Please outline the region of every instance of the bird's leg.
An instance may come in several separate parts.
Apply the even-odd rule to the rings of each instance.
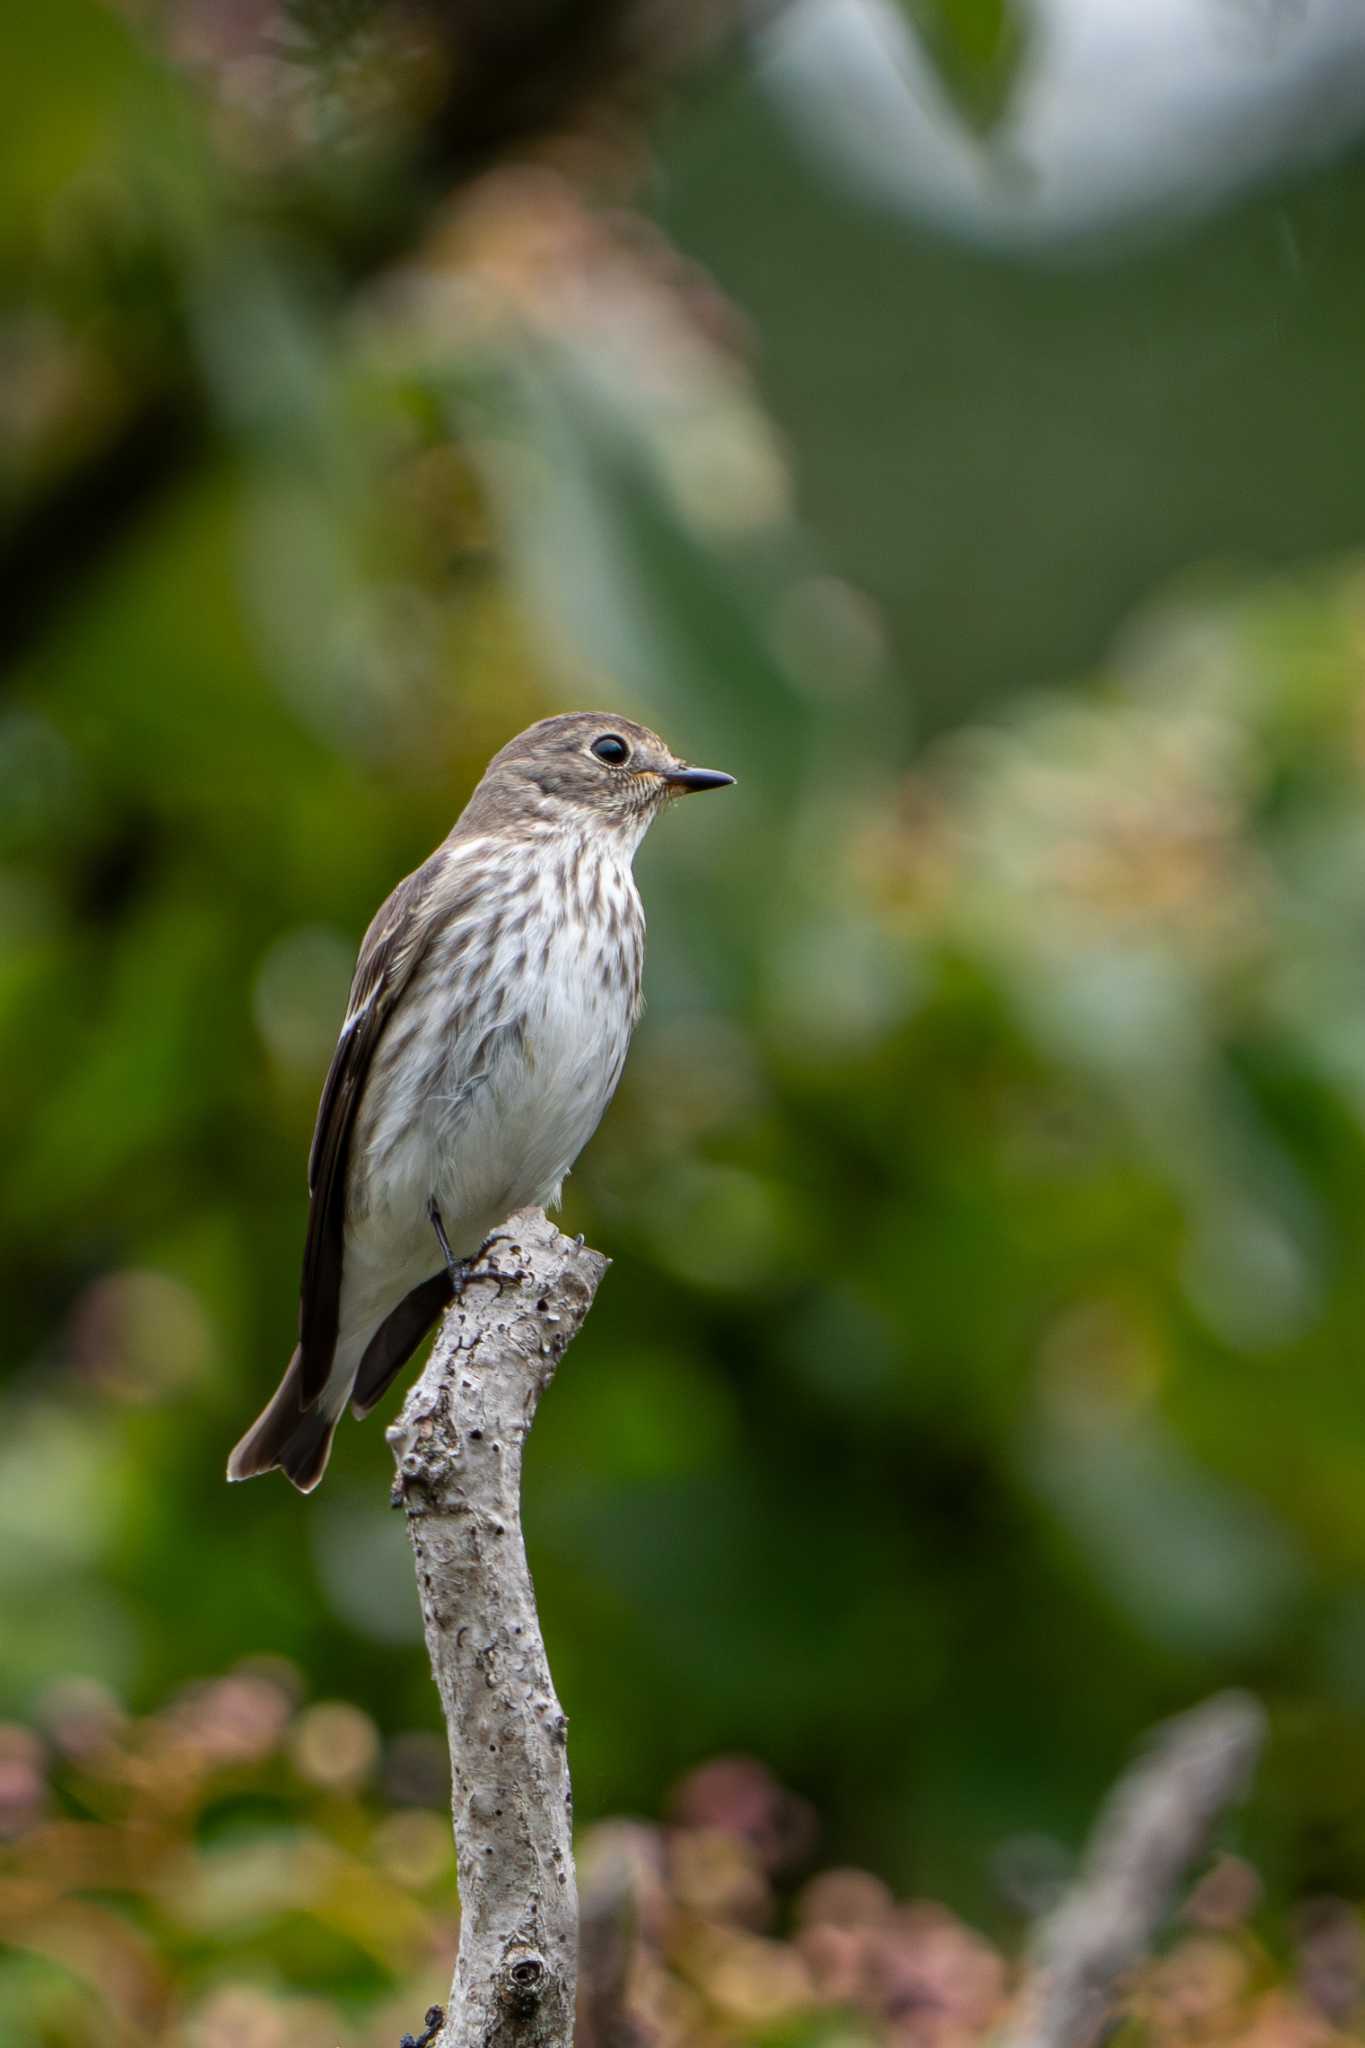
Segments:
[[[452,1284],[453,1298],[458,1300],[471,1280],[487,1279],[494,1282],[500,1294],[504,1286],[515,1285],[527,1277],[519,1268],[507,1273],[488,1258],[490,1247],[501,1241],[511,1242],[507,1232],[495,1232],[487,1238],[473,1258],[459,1259],[452,1250],[436,1200],[434,1196],[429,1199],[428,1212]]]
[[[460,1294],[468,1276],[470,1261],[458,1259],[451,1248],[436,1199],[433,1195],[428,1202],[428,1217],[431,1222],[456,1296]]]

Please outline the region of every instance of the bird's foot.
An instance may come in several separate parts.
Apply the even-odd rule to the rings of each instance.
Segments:
[[[409,2033],[405,2033],[400,2043],[400,2048],[429,2048],[445,2019],[444,2010],[438,2006],[431,2006],[425,2016],[425,2028],[421,2035],[416,2037]]]
[[[494,1282],[500,1296],[504,1288],[521,1284],[531,1276],[523,1269],[515,1266],[507,1270],[498,1265],[491,1256],[491,1247],[498,1243],[513,1244],[509,1232],[495,1232],[486,1239],[473,1259],[464,1262],[466,1269],[462,1282],[456,1285],[456,1295],[472,1280],[490,1280]]]
[[[438,1206],[433,1197],[428,1206],[428,1211],[451,1282],[453,1299],[458,1300],[472,1281],[487,1280],[494,1282],[500,1295],[505,1287],[521,1283],[529,1276],[520,1268],[505,1270],[494,1262],[490,1255],[491,1247],[500,1242],[512,1242],[507,1232],[495,1232],[486,1239],[472,1258],[458,1258],[452,1250]]]

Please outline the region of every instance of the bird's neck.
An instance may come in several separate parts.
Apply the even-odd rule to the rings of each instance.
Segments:
[[[651,820],[652,813],[643,811],[625,818],[602,819],[567,815],[534,822],[526,837],[548,855],[568,853],[576,864],[621,870],[628,875],[636,852]]]

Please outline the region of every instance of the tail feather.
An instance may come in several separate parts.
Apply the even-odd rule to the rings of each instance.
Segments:
[[[340,1410],[324,1408],[325,1396],[306,1411],[301,1405],[302,1387],[300,1353],[297,1347],[280,1385],[264,1411],[232,1451],[226,1472],[230,1481],[241,1481],[280,1468],[300,1492],[309,1493],[318,1485],[325,1471]]]
[[[453,1296],[453,1285],[449,1273],[444,1268],[411,1290],[378,1327],[363,1353],[352,1391],[352,1414],[361,1419],[376,1405]]]

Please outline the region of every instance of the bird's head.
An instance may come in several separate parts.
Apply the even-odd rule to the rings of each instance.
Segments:
[[[676,756],[658,735],[637,723],[610,713],[580,712],[543,719],[522,732],[493,756],[463,821],[484,830],[557,825],[580,830],[615,830],[636,841],[671,797],[730,785],[735,779],[727,773],[693,767]]]

